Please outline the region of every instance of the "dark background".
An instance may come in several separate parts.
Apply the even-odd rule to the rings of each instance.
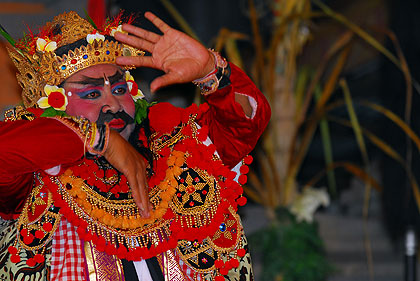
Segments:
[[[406,137],[401,130],[378,114],[357,105],[357,101],[365,99],[384,105],[402,117],[404,116],[406,86],[401,71],[366,44],[359,40],[354,47],[344,73],[345,77],[349,84],[359,119],[364,127],[374,132],[402,155],[406,155],[407,145]],[[341,13],[373,35],[393,52],[393,45],[380,30],[390,30],[395,33],[409,66],[413,78],[420,82],[420,0],[325,0],[324,2],[336,11]],[[378,166],[378,174],[373,175],[379,179],[385,189],[380,193],[385,224],[392,239],[396,241],[402,237],[407,225],[415,225],[419,227],[419,212],[415,204],[405,171],[394,161],[384,155],[368,143],[370,160]],[[225,28],[247,34],[252,38],[247,0],[170,0],[194,30],[200,39],[207,46],[211,48],[220,29]],[[13,13],[2,11],[0,6],[0,24],[7,28],[14,38],[19,38],[26,24],[32,28],[43,23],[64,10],[75,10],[82,16],[85,0],[61,1],[45,0],[43,1],[10,1],[14,2],[42,3],[44,8],[40,11],[23,11],[18,9]],[[302,53],[300,64],[316,67],[325,51],[346,28],[328,18],[316,18],[308,25],[311,31],[312,39]],[[175,22],[159,0],[147,1],[112,0],[108,2],[110,13],[116,13],[120,8],[140,14],[138,24],[148,29],[153,28],[141,15],[146,11],[152,11],[173,27],[179,28]],[[353,131],[331,123],[330,127],[333,140],[334,157],[336,161],[347,160],[362,164],[359,148],[355,142]],[[153,98],[159,100],[167,100],[181,106],[187,106],[193,101],[195,94],[195,87],[190,84],[171,87],[159,91]],[[321,140],[318,133],[314,139],[299,178],[303,181],[309,179],[324,166]],[[269,41],[273,29],[272,0],[253,0],[258,10],[260,28],[265,42]],[[420,104],[420,94],[413,89],[411,127],[420,136],[419,108]],[[348,188],[352,178],[347,172],[336,170],[336,176],[340,194]],[[251,40],[244,40],[239,42],[240,49],[248,64],[252,62],[254,51]],[[420,156],[415,145],[411,145],[412,170],[420,182]],[[142,86],[147,88],[148,82],[160,72],[140,69],[135,71],[136,77],[140,77]],[[347,117],[346,108],[339,108],[332,114],[342,117]],[[348,207],[341,203],[338,195],[339,212],[346,212]],[[5,82],[3,73],[0,80],[5,90]],[[325,178],[318,185],[326,185]]]
[[[407,147],[406,136],[391,122],[370,110],[357,105],[358,100],[369,100],[385,106],[404,118],[406,85],[402,73],[393,64],[360,40],[354,50],[344,74],[350,86],[359,119],[364,127],[374,132],[402,155],[406,155]],[[420,82],[420,0],[357,1],[330,0],[324,2],[338,12],[342,13],[372,34],[395,53],[393,45],[379,30],[390,30],[395,33],[409,66],[413,78]],[[396,241],[402,237],[408,224],[419,226],[418,212],[405,171],[394,161],[390,159],[370,144],[368,144],[370,160],[379,165],[379,178],[384,188],[381,194],[385,223],[391,238]],[[210,47],[222,27],[248,34],[252,37],[248,12],[248,0],[219,0],[207,1],[185,0],[172,0],[173,4],[192,27],[203,43]],[[337,30],[337,23],[325,18],[315,20],[310,26],[315,38],[322,38],[309,43],[302,56],[302,63],[316,65],[327,45],[342,29]],[[334,160],[348,160],[361,164],[360,152],[351,129],[347,129],[337,125],[330,124],[334,147]],[[119,7],[129,11],[138,11],[142,13],[149,10],[157,14],[173,27],[179,28],[160,1],[136,1],[119,0],[110,3],[112,7]],[[317,133],[299,177],[304,180],[312,176],[324,165],[321,139]],[[254,2],[259,12],[260,27],[264,40],[269,41],[271,33],[273,16],[270,7],[270,1],[256,0]],[[420,103],[420,94],[413,89],[411,128],[418,134],[420,133],[419,111]],[[411,144],[412,170],[420,181],[420,156],[416,147]],[[347,173],[338,170],[336,174],[339,193],[347,188],[351,178]],[[187,97],[186,105],[190,103],[195,91],[188,85],[169,89]],[[243,41],[240,46],[242,53],[251,56],[253,50],[251,41]],[[348,116],[344,107],[334,111],[334,115],[342,117]],[[153,28],[148,24],[144,25],[145,19],[140,20],[140,24],[147,28]],[[159,93],[164,99],[168,92],[164,91]],[[341,206],[340,212],[346,212],[346,206]],[[155,73],[145,75],[151,79]],[[319,185],[326,184],[324,179]]]

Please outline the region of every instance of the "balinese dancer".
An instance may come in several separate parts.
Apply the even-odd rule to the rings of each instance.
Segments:
[[[5,122],[0,123],[0,264],[0,280],[252,280],[251,260],[237,208],[246,203],[241,185],[245,183],[251,157],[247,157],[268,123],[270,111],[267,101],[247,76],[237,67],[185,34],[173,29],[150,12],[145,15],[162,33],[158,34],[130,25],[132,19],[119,16],[100,27],[72,12],[57,16],[36,34],[30,34],[16,42],[11,39],[10,55],[19,72],[17,77],[22,89],[23,105],[6,112]],[[150,67],[162,70],[164,74],[151,82],[151,91],[175,83],[193,82],[200,88],[207,101],[198,107],[177,108],[167,103],[149,104],[144,98],[129,70],[135,67]]]

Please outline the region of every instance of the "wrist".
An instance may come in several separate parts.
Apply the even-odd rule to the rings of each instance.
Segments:
[[[214,65],[208,73],[207,75],[199,79],[191,81],[200,88],[202,94],[207,95],[212,93],[216,91],[221,86],[226,86],[229,82],[230,71],[228,62],[224,58],[220,56],[220,54],[210,49],[209,50],[213,59],[213,63]]]
[[[217,66],[217,64],[215,56],[212,51],[208,49],[207,51],[208,53],[208,58],[209,56],[208,62],[206,65],[206,67],[204,67],[200,77],[201,78],[195,79],[198,80],[202,79],[210,75],[216,70]]]
[[[76,133],[84,144],[85,149],[87,150],[86,154],[98,155],[102,155],[107,147],[109,136],[110,130],[108,125],[97,126],[96,123],[90,121],[84,118],[78,117],[69,117],[61,118],[55,117],[54,119],[58,120]]]

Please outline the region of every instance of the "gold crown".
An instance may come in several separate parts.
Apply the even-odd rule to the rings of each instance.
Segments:
[[[113,29],[116,29],[120,22],[119,21],[108,21],[107,25],[101,30],[97,30],[93,25],[79,16],[74,12],[69,12],[57,16],[41,30],[40,34],[29,38],[25,38],[15,45],[15,48],[8,48],[9,54],[11,58],[18,70],[17,77],[18,81],[22,88],[22,96],[23,102],[26,108],[35,106],[40,97],[47,95],[43,92],[45,84],[58,86],[66,79],[73,74],[79,71],[98,64],[114,64],[117,56],[143,56],[144,52],[127,45],[109,39],[95,40],[89,44],[86,39],[89,34],[95,34],[110,35]],[[44,39],[48,42],[55,42],[57,47],[56,51],[63,48],[70,47],[68,51],[61,55],[57,55],[54,51],[48,51],[43,52],[37,49],[36,45],[38,38]],[[129,69],[134,67],[123,67]]]

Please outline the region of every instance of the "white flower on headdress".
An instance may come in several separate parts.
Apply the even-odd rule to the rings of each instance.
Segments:
[[[46,97],[42,97],[38,100],[37,105],[38,103],[39,107],[44,109],[47,108],[52,107],[57,110],[61,111],[65,111],[67,104],[68,104],[68,100],[65,94],[65,90],[62,88],[56,87],[58,86],[45,85],[44,90]]]
[[[45,52],[53,52],[57,47],[57,43],[54,41],[46,40],[42,38],[38,38],[36,42],[37,50],[44,53]]]
[[[89,44],[93,43],[94,40],[100,41],[104,41],[105,40],[105,36],[99,33],[95,30],[94,33],[90,34],[87,35],[86,40],[87,40]]]
[[[111,29],[110,34],[110,35],[114,37],[116,32],[120,32],[123,33],[128,34],[128,32],[122,30],[122,25],[117,26],[119,27],[113,28]]]
[[[307,188],[295,199],[290,208],[291,213],[294,214],[299,222],[304,221],[310,223],[313,221],[313,217],[314,213],[319,206],[327,206],[330,202],[328,193],[323,189],[318,189],[310,187]]]
[[[139,99],[143,99],[145,97],[141,90],[137,88],[139,87],[138,86],[134,79],[134,77],[129,73],[131,72],[127,71],[125,73],[125,78],[129,91],[133,98],[135,102],[136,101]]]

